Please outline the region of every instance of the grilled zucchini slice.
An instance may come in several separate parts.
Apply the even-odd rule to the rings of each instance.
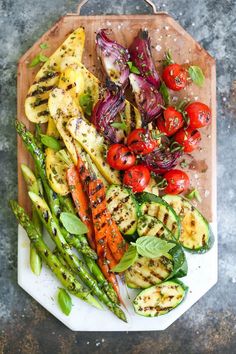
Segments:
[[[140,237],[145,236],[150,236],[163,237],[169,240],[173,240],[173,236],[170,232],[161,221],[154,217],[147,215],[141,215],[138,220],[137,228],[137,232]]]
[[[70,133],[73,138],[78,141],[78,142],[87,153],[88,153],[100,172],[110,184],[121,184],[119,172],[112,169],[107,163],[104,156],[106,151],[107,146],[103,136],[97,132],[95,127],[89,122],[83,118],[79,117],[80,118],[74,118],[70,119],[67,125],[67,129]]]
[[[176,280],[167,281],[144,290],[139,293],[133,302],[134,309],[137,314],[147,317],[154,317],[166,314],[178,306],[183,300],[185,296],[187,291],[187,287],[182,283]]]
[[[190,202],[183,198],[179,196],[171,195],[167,195],[162,198],[175,210],[181,221],[181,234],[179,240],[183,247],[190,250],[198,252],[203,252],[207,250],[211,247],[212,243],[211,235],[209,225],[207,221],[203,216],[198,209],[193,206]]]
[[[114,220],[118,226],[121,232],[125,235],[132,235],[136,231],[137,225],[138,215],[137,217],[138,206],[133,196],[128,189],[122,186],[118,185],[112,185],[108,190],[106,196],[107,202],[107,206]]]
[[[145,202],[141,205],[140,210],[142,214],[151,216],[155,217],[164,224],[167,229],[173,234],[176,239],[178,239],[180,235],[180,222],[178,217],[172,207],[171,207],[165,202],[160,198],[157,198],[155,202]]]
[[[133,288],[147,288],[154,285],[158,284],[162,282],[169,277],[173,270],[173,263],[171,260],[164,256],[154,259],[147,258],[145,257],[139,256],[138,260],[125,272],[125,281],[128,287]]]
[[[81,27],[70,34],[64,42],[48,60],[42,67],[37,74],[34,82],[30,88],[25,102],[25,112],[28,119],[35,123],[43,123],[47,122],[50,114],[48,108],[48,100],[50,92],[57,86],[60,74],[65,68],[69,64],[79,63],[82,59],[82,55],[85,39],[85,30]]]

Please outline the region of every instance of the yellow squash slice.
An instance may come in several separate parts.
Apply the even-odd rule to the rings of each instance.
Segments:
[[[25,110],[27,118],[34,123],[44,123],[48,121],[49,117],[48,102],[49,94],[58,83],[60,75],[68,66],[81,62],[85,39],[85,30],[81,27],[70,34],[64,42],[47,61],[39,71],[36,76],[33,84],[30,88],[25,103]]]
[[[72,98],[69,93],[62,89],[56,88],[50,93],[48,102],[48,106],[51,117],[52,117],[58,131],[64,142],[72,160],[74,164],[77,164],[77,156],[75,147],[73,143],[73,139],[69,132],[67,131],[66,126],[70,118],[81,116],[82,114],[80,110]]]
[[[48,148],[45,150],[46,156],[45,162],[46,168],[46,172],[48,180],[50,185],[53,190],[54,191],[60,195],[66,195],[70,192],[66,177],[66,172],[68,168],[67,164],[63,161],[55,150]]]
[[[113,169],[109,166],[105,160],[104,155],[107,147],[103,136],[98,133],[93,125],[81,117],[80,117],[70,119],[67,125],[68,130],[74,139],[78,141],[83,148],[89,155],[99,171],[105,178],[110,184],[121,184],[119,172]]]

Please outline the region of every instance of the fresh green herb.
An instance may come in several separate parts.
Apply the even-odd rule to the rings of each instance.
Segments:
[[[203,73],[201,68],[197,66],[190,66],[188,70],[188,72],[193,82],[197,85],[201,87],[204,83],[205,77]]]
[[[92,97],[90,93],[87,93],[80,95],[79,99],[79,103],[81,107],[86,115],[91,116],[92,112],[93,105],[93,101]]]
[[[136,74],[140,74],[140,72],[138,68],[130,61],[127,62],[127,63],[129,67],[130,71],[131,72]]]
[[[181,169],[182,168],[186,168],[190,165],[184,160],[180,162]]]
[[[75,235],[79,235],[84,234],[88,232],[87,226],[75,215],[71,213],[66,212],[62,212],[60,216],[60,220],[63,225],[68,232]]]
[[[163,98],[166,106],[168,106],[170,101],[170,95],[167,87],[164,82],[162,82],[159,90],[162,95]]]
[[[42,134],[40,134],[41,138],[41,143],[46,146],[56,151],[59,151],[61,149],[61,145],[59,141],[55,138],[51,136]]]
[[[197,189],[193,189],[191,192],[184,196],[186,197],[186,198],[190,200],[195,199],[199,202],[203,201],[202,200],[202,199],[198,190]]]
[[[114,272],[122,272],[124,271],[134,264],[138,257],[138,255],[137,250],[135,246],[129,245],[129,247],[120,261],[112,270]]]
[[[59,288],[57,299],[59,304],[60,308],[65,315],[69,316],[70,313],[72,308],[72,301],[70,296],[66,291],[65,289],[61,288]]]
[[[180,112],[184,112],[183,111],[188,103],[190,103],[186,100],[178,100],[178,101],[175,106],[175,109]]]
[[[178,151],[183,151],[183,146],[178,143],[179,142],[174,141],[170,146],[170,150],[172,153]]]
[[[165,54],[164,60],[161,62],[163,62],[163,66],[167,66],[174,63],[173,56],[172,58],[172,54],[169,49]]]
[[[40,53],[34,57],[29,65],[29,67],[34,67],[41,63],[43,63],[47,61],[48,59],[48,57]]]
[[[160,133],[155,130],[151,130],[151,135],[152,139],[157,140],[161,138],[164,134],[165,133]]]
[[[137,248],[137,252],[142,256],[149,258],[158,258],[162,256],[166,256],[168,258],[172,258],[170,254],[169,253],[170,250],[175,247],[175,244],[167,241],[163,239],[158,238],[154,236],[145,236],[138,238],[135,243],[130,243]]]
[[[110,124],[111,126],[117,129],[120,129],[124,131],[127,131],[127,127],[128,128],[126,123],[124,121],[122,122],[114,122]]]
[[[42,50],[47,49],[49,48],[47,43],[41,43],[39,46]]]

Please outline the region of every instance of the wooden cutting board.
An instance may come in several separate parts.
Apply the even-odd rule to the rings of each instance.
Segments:
[[[126,47],[128,47],[141,28],[148,29],[151,38],[152,52],[157,69],[161,72],[160,62],[163,58],[165,51],[170,49],[176,62],[181,64],[196,65],[201,66],[206,78],[204,87],[200,88],[193,84],[189,85],[186,90],[179,93],[173,92],[172,98],[187,98],[204,102],[211,107],[213,119],[210,126],[201,130],[202,140],[200,149],[189,156],[182,158],[188,163],[189,167],[184,169],[189,173],[192,187],[197,188],[202,196],[202,202],[198,206],[209,221],[216,220],[216,93],[215,60],[173,19],[169,15],[162,13],[158,13],[151,15],[120,15],[98,16],[80,16],[76,14],[69,14],[63,17],[34,44],[20,59],[18,69],[18,92],[17,115],[18,119],[24,122],[28,128],[33,129],[33,125],[27,120],[24,110],[24,103],[28,90],[34,79],[39,67],[32,69],[28,68],[28,64],[40,51],[39,44],[47,41],[49,48],[43,52],[49,57],[65,39],[69,33],[80,26],[84,26],[86,34],[86,39],[83,58],[83,64],[98,77],[102,80],[101,68],[96,56],[95,45],[95,35],[97,30],[101,28],[109,28],[113,30],[113,38]],[[32,167],[32,160],[18,137],[18,195],[19,203],[29,211],[30,207],[26,189],[20,168],[21,163],[25,163]]]

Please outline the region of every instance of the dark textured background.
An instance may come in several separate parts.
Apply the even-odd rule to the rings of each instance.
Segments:
[[[0,150],[1,177],[0,190],[0,310],[0,353],[24,353],[31,354],[44,353],[57,354],[90,353],[167,353],[188,354],[215,353],[236,354],[236,269],[235,265],[236,243],[234,239],[236,227],[235,209],[236,173],[235,149],[236,135],[236,73],[235,65],[236,57],[236,25],[235,21],[236,5],[235,0],[178,0],[155,1],[159,10],[168,12],[198,41],[217,59],[218,123],[218,213],[219,235],[219,281],[217,285],[166,331],[149,333],[79,333],[71,332],[38,304],[17,285],[17,225],[7,206],[7,201],[17,195],[16,154],[16,137],[13,124],[16,114],[16,66],[19,58],[44,32],[48,30],[59,17],[67,12],[74,12],[77,4],[77,0],[42,0],[38,1],[22,0],[0,0],[0,23],[0,78],[1,82],[0,105],[1,109]],[[115,0],[100,1],[90,0],[83,10],[82,14],[127,13],[151,13],[151,9],[141,1]]]

